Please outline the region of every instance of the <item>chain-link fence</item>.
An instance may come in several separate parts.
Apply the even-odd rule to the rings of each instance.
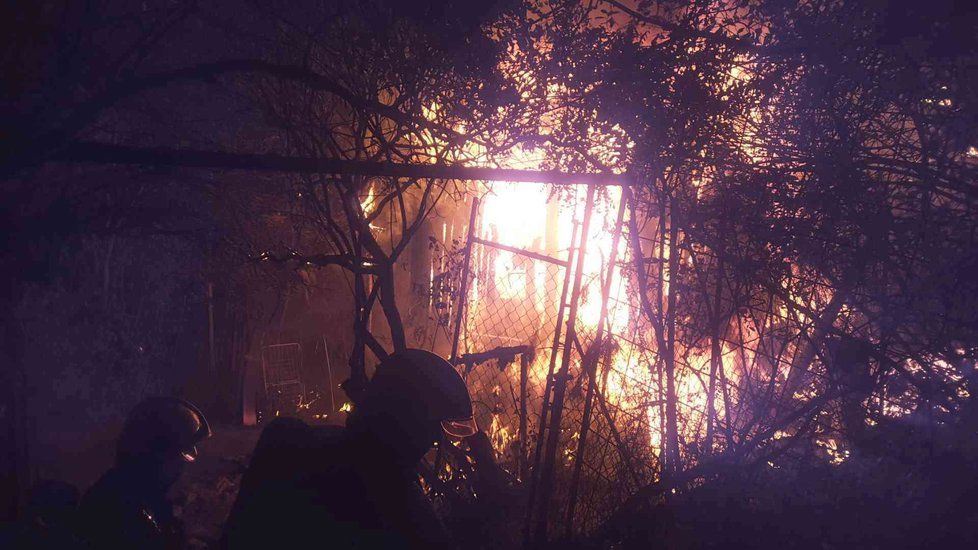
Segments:
[[[458,332],[456,362],[472,393],[477,421],[489,438],[499,464],[525,487],[522,497],[537,501],[529,511],[533,523],[543,521],[551,534],[588,533],[623,503],[625,497],[660,477],[666,453],[667,386],[664,363],[648,311],[644,311],[640,294],[644,291],[659,316],[666,306],[664,297],[671,291],[690,297],[693,290],[677,286],[695,280],[693,262],[709,258],[678,257],[686,274],[673,290],[664,240],[654,220],[648,233],[629,235],[620,194],[609,194],[602,203],[574,209],[573,234],[565,249],[521,248],[496,240],[493,232],[474,224],[452,263],[455,275],[443,278],[457,300],[445,306]],[[724,447],[723,439],[747,422],[725,406],[743,402],[751,375],[759,380],[775,380],[774,389],[785,385],[774,377],[789,363],[784,354],[764,347],[764,334],[725,333],[719,340],[720,364],[710,365],[710,349],[688,344],[700,311],[684,312],[682,303],[675,312],[673,341],[684,342],[674,349],[673,386],[680,460],[689,466],[702,453],[708,416],[717,449]],[[632,237],[649,253],[637,266],[632,257]],[[555,443],[544,445],[556,425]],[[469,276],[463,286],[461,275],[466,265]],[[710,412],[707,394],[714,396]]]
[[[650,353],[630,340],[640,317],[628,297],[629,283],[618,268],[624,243],[612,235],[620,234],[621,218],[614,222],[619,203],[607,200],[604,206],[589,205],[598,219],[590,229],[591,246],[581,243],[580,222],[575,215],[569,247],[562,250],[521,249],[492,240],[493,234],[476,224],[454,266],[462,265],[467,254],[470,278],[465,289],[465,308],[458,331],[458,364],[472,394],[477,421],[490,438],[499,463],[524,485],[523,497],[535,490],[531,473],[549,460],[552,480],[546,519],[551,529],[572,524],[586,530],[636,488],[652,480],[657,463],[650,433],[650,370],[643,366],[644,374],[633,372]],[[551,406],[553,373],[558,372],[566,365],[566,386],[559,410],[550,409],[546,422],[541,425],[541,414]],[[547,456],[543,439],[555,413],[560,417],[554,457]],[[568,353],[564,346],[572,322],[577,330]],[[574,261],[583,245],[586,257]],[[576,269],[581,271],[580,282],[573,281]],[[590,390],[592,375],[596,385]]]
[[[520,250],[474,236],[469,242],[470,274],[466,309],[459,336],[458,364],[472,394],[477,422],[490,438],[500,464],[513,475],[522,477],[526,472],[537,437],[540,411],[543,405],[548,372],[554,359],[553,341],[557,327],[561,293],[567,273],[567,261],[546,255],[542,251]]]
[[[822,359],[807,351],[817,321],[803,309],[831,310],[834,295],[825,283],[792,269],[780,275],[784,293],[756,287],[752,273],[738,273],[736,267],[725,267],[715,251],[668,227],[662,209],[650,207],[641,220],[626,220],[621,194],[609,193],[602,204],[573,207],[572,236],[560,250],[543,246],[516,248],[475,223],[457,255],[449,305],[451,329],[457,329],[457,364],[471,391],[479,425],[488,435],[500,465],[522,486],[521,502],[528,503],[526,526],[543,522],[550,536],[591,533],[635,491],[660,479],[671,452],[681,469],[758,437],[777,437],[780,416],[829,384]],[[667,402],[675,406],[676,441],[669,441]],[[542,415],[559,416],[559,422],[541,421]],[[555,445],[545,444],[555,427]],[[582,213],[594,214],[590,228]],[[637,261],[632,255],[636,247],[643,252]],[[565,389],[558,400],[552,387]],[[466,263],[468,279],[460,277]]]

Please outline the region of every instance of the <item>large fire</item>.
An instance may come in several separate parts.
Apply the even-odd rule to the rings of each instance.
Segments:
[[[644,418],[649,445],[659,447],[660,407],[651,404],[658,392],[652,366],[635,345],[645,337],[638,334],[637,310],[621,264],[627,257],[626,239],[615,239],[616,220],[621,202],[621,189],[610,186],[594,206],[584,257],[576,327],[584,347],[592,341],[601,322],[604,281],[610,276],[607,311],[603,330],[614,344],[614,350],[603,359],[598,389],[613,415]],[[586,189],[580,186],[552,194],[549,186],[529,183],[494,183],[483,198],[479,215],[479,237],[508,246],[544,253],[560,259],[567,258],[576,224],[583,218]],[[479,283],[493,285],[500,298],[507,300],[521,298],[539,312],[559,307],[559,288],[552,284],[549,293],[546,284],[547,266],[541,262],[527,262],[511,251],[499,250],[491,254],[491,266],[475,265],[475,270],[483,269],[492,275],[487,279],[476,278],[476,288],[471,289],[469,320],[477,331],[481,318],[490,315],[495,303],[477,296],[490,290],[478,287]],[[530,380],[536,386],[531,393],[541,396],[552,354],[550,335],[557,327],[550,325],[547,339],[526,333],[524,343],[534,345],[539,350],[532,365]],[[508,429],[506,438],[490,434],[501,454],[516,436]],[[581,371],[580,356],[575,354],[571,367],[574,377],[586,376]],[[563,455],[570,458],[577,451],[572,437]],[[517,369],[506,370],[512,385],[519,384]],[[494,432],[502,426],[494,416],[489,429]],[[627,422],[624,417],[612,420]],[[698,390],[690,384],[691,393]]]
[[[579,245],[587,191],[585,186],[564,186],[557,192],[550,185],[521,182],[493,182],[469,190],[481,197],[474,237],[503,247],[481,246],[472,248],[470,272],[475,274],[464,298],[467,306],[459,344],[462,353],[483,352],[502,347],[528,346],[535,350],[523,388],[521,370],[514,365],[465,372],[481,423],[500,458],[511,464],[527,460],[514,455],[528,452],[520,436],[535,440],[550,368],[560,367],[561,350],[569,344],[553,336],[566,330],[558,321],[562,286],[568,269],[576,269],[577,262],[565,262]],[[628,229],[618,216],[624,205],[621,187],[602,188],[592,209],[581,272],[581,291],[567,300],[577,302],[575,326],[580,341],[571,356],[567,411],[559,458],[567,463],[607,460],[607,453],[593,442],[579,457],[584,394],[592,378],[584,370],[583,355],[601,332],[604,336],[593,377],[597,398],[592,429],[604,442],[627,446],[656,471],[665,463],[667,382],[657,338],[641,304],[635,279],[648,274],[632,272],[629,241],[619,233]],[[684,345],[680,334],[668,336],[675,363],[673,389],[677,409],[678,453],[683,461],[694,459],[697,446],[708,453],[731,442],[743,400],[740,389],[767,379],[771,389],[790,386],[791,357],[802,352],[796,343],[787,343],[779,352],[768,348],[769,334],[780,321],[772,315],[736,314],[711,342]],[[669,245],[646,251],[647,258],[658,266],[659,312],[669,308],[663,296],[681,296],[681,290],[670,288],[676,263],[688,271],[698,270],[696,252]],[[588,127],[589,142],[597,145],[587,152],[606,166],[618,166],[634,145],[619,127],[602,128]],[[458,162],[534,169],[543,166],[543,151],[517,148],[508,155],[489,157],[481,146],[470,144],[454,159]],[[810,321],[804,314],[832,297],[803,295],[788,287],[789,304],[779,304],[782,318],[803,324]],[[499,69],[510,76],[526,100],[535,81],[531,71],[520,71],[515,57],[509,65],[503,63]],[[447,246],[453,240],[466,241],[457,224],[442,224],[441,241]],[[709,173],[695,177],[696,197],[709,193]],[[753,158],[760,153],[752,147],[753,134],[745,126],[743,148]],[[551,104],[564,90],[548,83],[543,101]],[[549,112],[539,122],[541,135],[547,135],[557,112]],[[433,160],[443,143],[429,136],[423,140]],[[730,83],[750,78],[740,67],[731,68]],[[438,259],[430,270],[430,281],[446,266]],[[424,111],[425,118],[437,119],[437,104]],[[659,240],[682,238],[682,232],[656,236]],[[797,384],[802,395],[809,390],[807,380]],[[530,404],[520,412],[520,391]],[[677,262],[669,261],[670,248],[680,255]],[[759,112],[753,111],[751,123],[760,124]],[[365,212],[374,206],[369,196],[363,205]],[[679,319],[679,334],[690,319]],[[543,257],[555,258],[564,264],[547,262]],[[712,427],[713,440],[706,441]],[[520,423],[529,433],[521,434]]]
[[[602,321],[602,301],[608,299],[603,329],[608,346],[603,353],[596,373],[597,390],[608,417],[603,420],[617,430],[643,433],[649,456],[660,456],[665,428],[664,381],[654,336],[640,309],[629,266],[629,249],[626,238],[616,238],[618,209],[622,206],[621,188],[607,187],[593,207],[582,272],[582,288],[579,295],[576,328],[584,350],[592,342]],[[551,349],[553,331],[557,329],[553,314],[559,306],[560,293],[552,267],[506,250],[474,251],[472,271],[477,274],[468,293],[467,331],[463,333],[463,350],[480,351],[502,345],[530,345],[538,349],[530,368],[530,395],[542,397],[550,364],[556,353],[559,368],[559,349]],[[585,186],[566,187],[555,193],[545,184],[496,182],[484,192],[478,217],[477,232],[478,238],[564,260],[576,243],[570,242],[584,214]],[[711,352],[709,347],[684,349],[677,346],[676,396],[680,409],[680,439],[687,442],[701,441],[705,437]],[[729,416],[725,408],[741,372],[755,361],[757,333],[750,323],[740,323],[738,337],[743,346],[724,341],[720,348],[720,362],[728,389],[715,390],[713,408],[717,424]],[[503,422],[498,409],[482,421],[501,457],[511,452],[519,434],[511,423]],[[499,397],[517,391],[520,381],[518,368],[503,369],[504,380],[485,385],[469,380],[475,395],[484,392]],[[518,307],[534,311],[540,316],[535,324],[519,325],[511,313]],[[572,425],[562,455],[568,460],[574,457],[579,426]],[[583,378],[580,353],[574,353],[570,369],[575,380]],[[538,401],[531,412],[533,421],[539,416]],[[497,316],[513,321],[502,326]],[[609,277],[607,297],[602,292]],[[571,381],[570,385],[580,390],[581,384]],[[567,406],[580,408],[579,402]]]

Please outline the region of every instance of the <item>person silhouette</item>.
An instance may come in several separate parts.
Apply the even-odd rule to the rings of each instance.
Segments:
[[[195,461],[198,455],[196,444],[212,434],[202,411],[188,401],[166,397],[153,397],[140,402],[129,414],[117,442],[116,463],[84,495],[79,505],[78,527],[80,539],[91,548],[130,548],[151,549],[182,548],[183,540],[170,503],[166,499],[166,493],[180,477],[188,463]]]
[[[449,362],[425,350],[409,349],[393,354],[382,362],[365,388],[361,401],[350,414],[346,428],[331,426],[313,427],[293,418],[278,418],[267,426],[259,439],[222,536],[222,547],[234,550],[319,543],[335,548],[451,548],[450,537],[418,484],[417,464],[445,432],[457,438],[476,433],[471,400],[463,380]]]

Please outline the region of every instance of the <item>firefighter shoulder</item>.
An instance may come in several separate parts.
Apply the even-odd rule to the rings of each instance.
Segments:
[[[197,459],[196,444],[211,434],[209,425],[200,410],[189,402],[177,398],[156,397],[143,400],[129,414],[117,443],[115,465],[100,478],[86,493],[80,502],[78,524],[80,538],[91,548],[179,548],[182,544],[180,527],[173,515],[173,508],[166,499],[167,490],[178,480],[187,464]]]
[[[349,417],[346,428],[310,426],[295,418],[279,418],[268,425],[262,433],[242,482],[222,539],[222,548],[241,549],[322,541],[336,548],[451,548],[447,533],[417,482],[417,464],[447,429],[458,437],[474,432],[471,401],[463,380],[447,361],[425,350],[406,350],[390,356],[381,363]]]

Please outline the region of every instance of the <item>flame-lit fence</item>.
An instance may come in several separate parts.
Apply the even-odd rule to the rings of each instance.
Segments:
[[[456,303],[451,306],[455,350],[453,356],[471,391],[478,423],[489,436],[498,461],[522,490],[514,496],[526,511],[524,535],[531,543],[555,536],[591,532],[638,489],[660,478],[666,455],[666,384],[663,364],[648,311],[643,310],[638,281],[643,280],[646,294],[661,293],[672,285],[665,248],[674,245],[661,233],[665,223],[626,223],[623,194],[607,194],[601,205],[595,203],[592,188],[583,209],[575,208],[570,243],[559,250],[543,247],[519,248],[493,238],[493,233],[479,227],[478,202],[473,207],[458,273],[469,273],[455,287]],[[700,455],[718,452],[773,426],[776,399],[793,399],[794,387],[785,375],[798,360],[802,342],[813,329],[778,308],[783,307],[769,295],[750,296],[746,301],[718,294],[715,307],[739,313],[726,319],[722,332],[674,351],[677,454],[685,467],[696,463]],[[674,319],[677,335],[703,331],[688,324],[708,322],[708,312],[689,312]],[[695,262],[717,262],[709,251],[688,249],[683,255],[674,247],[677,261],[688,262],[687,276]],[[824,383],[819,361],[804,366],[806,380]],[[647,256],[635,263],[631,255],[636,241]],[[658,310],[666,310],[662,296],[652,296]],[[785,284],[805,286],[805,279],[797,277]],[[714,286],[727,285],[720,269]]]
[[[555,257],[538,250],[520,249],[476,236],[474,230],[463,251],[470,276],[465,286],[466,304],[457,327],[454,359],[469,387],[478,424],[489,437],[501,465],[516,477],[523,478],[528,471],[539,430],[539,413],[544,403],[548,369],[554,358],[554,340],[561,309],[561,294],[568,278],[568,259]]]
[[[575,217],[569,246],[554,256],[539,250],[517,248],[479,236],[478,207],[474,206],[462,264],[470,275],[463,288],[465,308],[452,307],[456,313],[455,360],[471,391],[478,423],[490,438],[501,466],[521,482],[527,511],[526,536],[541,537],[540,528],[554,533],[586,531],[595,526],[631,492],[654,479],[658,461],[651,442],[648,409],[658,389],[649,386],[650,374],[634,377],[628,366],[656,364],[653,351],[633,338],[641,317],[627,298],[629,282],[618,267],[626,260],[621,240],[622,215],[604,220],[606,227],[591,226],[613,237],[612,250],[593,245],[590,253],[599,259],[598,268],[585,269],[589,211],[595,208],[591,200]],[[622,206],[613,200],[608,208],[613,215]],[[642,397],[624,399],[625,389]],[[582,308],[590,308],[590,315],[581,315]],[[625,322],[610,323],[609,318]]]

